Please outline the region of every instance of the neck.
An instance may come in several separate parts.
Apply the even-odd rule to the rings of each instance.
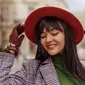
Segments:
[[[53,62],[59,63],[63,61],[64,59],[64,58],[63,54],[59,54],[61,53],[58,54],[50,57],[52,58]]]

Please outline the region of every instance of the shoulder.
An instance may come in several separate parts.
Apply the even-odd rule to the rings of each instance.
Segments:
[[[24,64],[26,65],[30,65],[33,66],[31,65],[36,65],[40,63],[40,61],[36,59],[28,59],[24,61]]]
[[[36,59],[29,59],[27,60],[23,63],[23,67],[24,65],[26,69],[35,69],[39,67],[40,63],[40,61]]]
[[[0,52],[0,57],[15,57],[15,55],[13,54],[4,52]]]

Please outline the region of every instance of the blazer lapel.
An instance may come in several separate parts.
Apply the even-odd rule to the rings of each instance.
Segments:
[[[50,58],[46,60],[45,60],[40,67],[40,70],[45,82],[46,82],[47,85],[60,85],[57,74],[56,72],[53,64],[51,58]]]

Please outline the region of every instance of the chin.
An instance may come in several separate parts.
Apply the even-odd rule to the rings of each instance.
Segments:
[[[49,53],[49,55],[54,56],[60,53],[61,52],[57,53]]]
[[[63,52],[62,50],[61,52],[53,53],[48,53],[49,55],[54,56],[60,54],[64,53]]]

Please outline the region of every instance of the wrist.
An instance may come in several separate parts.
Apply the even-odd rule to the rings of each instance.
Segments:
[[[16,55],[16,52],[13,50],[11,50],[7,48],[3,50],[5,51],[3,52],[10,53]]]
[[[13,50],[9,50],[9,52],[15,55],[17,53]]]
[[[14,44],[10,43],[9,44],[4,51],[8,53],[13,53],[11,54],[17,55],[18,53],[18,49]]]

